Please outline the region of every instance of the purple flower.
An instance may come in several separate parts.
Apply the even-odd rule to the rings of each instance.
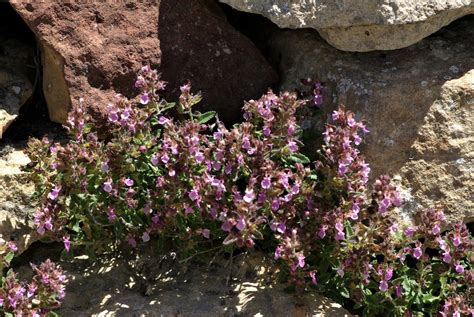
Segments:
[[[166,153],[162,156],[161,157],[161,161],[165,164],[167,164],[169,161],[169,157]]]
[[[142,241],[144,242],[148,242],[150,240],[150,236],[148,232],[146,230],[142,235]]]
[[[413,255],[416,259],[420,259],[422,255],[422,251],[420,247],[417,247],[413,249]]]
[[[323,239],[326,235],[326,231],[328,227],[327,225],[321,225],[319,229],[319,230],[318,234],[319,238]]]
[[[266,125],[263,129],[263,134],[268,137],[271,133],[271,129],[267,126]]]
[[[272,200],[271,207],[273,211],[277,211],[279,209],[280,205],[279,200],[276,198],[275,198]]]
[[[384,292],[387,291],[388,287],[388,285],[387,281],[384,280],[380,281],[379,288],[379,289]]]
[[[149,93],[145,93],[141,95],[140,99],[140,103],[144,105],[148,104],[150,102],[150,98]]]
[[[202,163],[205,159],[205,158],[202,152],[198,151],[195,154],[195,158],[198,163]]]
[[[341,231],[338,231],[335,236],[335,240],[344,240],[345,238],[345,233]]]
[[[388,208],[391,204],[391,200],[389,198],[385,197],[379,204],[379,212],[383,214],[384,213],[386,212]]]
[[[393,269],[391,268],[387,268],[387,270],[385,272],[384,276],[384,280],[388,281],[392,279],[393,275]]]
[[[441,231],[440,228],[439,224],[435,224],[432,229],[432,234],[434,235],[438,235],[440,232]]]
[[[236,225],[236,228],[240,231],[241,231],[246,227],[246,223],[244,218],[240,218]]]
[[[302,268],[305,266],[305,256],[302,254],[300,252],[297,256],[298,265],[301,269]]]
[[[452,240],[454,246],[458,247],[461,243],[461,239],[459,235],[455,235],[453,239]]]
[[[452,259],[452,258],[449,252],[444,252],[443,255],[443,262],[448,263],[450,263]]]
[[[458,260],[455,264],[455,271],[460,274],[464,272],[464,268],[460,263]]]
[[[151,161],[152,165],[156,166],[156,164],[157,166],[159,162],[158,161],[158,157],[155,155],[154,154],[151,158]]]
[[[128,178],[127,177],[124,181],[124,184],[129,187],[133,186],[134,185],[134,181],[132,179]]]
[[[115,220],[116,220],[117,216],[116,216],[114,208],[111,206],[109,206],[107,214],[108,215],[108,219],[111,223],[112,222]]]
[[[117,122],[119,118],[117,112],[115,111],[113,111],[109,113],[108,119],[109,121],[115,123],[113,122]]]
[[[101,171],[105,173],[107,173],[109,171],[109,167],[107,162],[102,162],[101,165]]]
[[[253,190],[251,189],[247,189],[245,192],[245,194],[243,198],[244,201],[248,203],[250,203],[255,199],[255,195]]]
[[[323,98],[322,94],[317,93],[315,94],[314,95],[313,101],[316,106],[321,106],[323,102]]]
[[[69,252],[71,243],[70,244],[70,239],[68,235],[64,235],[66,236],[63,236],[63,243],[65,248],[67,252]]]
[[[202,232],[202,236],[206,238],[207,239],[209,239],[210,235],[210,230],[208,229],[203,229]]]
[[[342,277],[345,275],[344,269],[342,267],[338,267],[337,271],[336,271],[339,276]]]
[[[274,259],[277,260],[280,258],[283,250],[283,247],[279,245],[275,250],[274,255]]]
[[[134,237],[130,236],[129,236],[127,240],[128,243],[131,247],[136,248],[137,244],[137,243]]]
[[[199,195],[197,190],[196,189],[193,189],[189,192],[188,197],[193,201],[195,201],[199,199]]]
[[[289,141],[288,142],[288,149],[291,151],[289,152],[294,152],[298,151],[298,146],[295,141],[291,140]]]
[[[163,125],[167,124],[170,120],[167,118],[163,116],[160,116],[158,121],[159,123],[159,124]]]
[[[338,173],[341,175],[342,175],[346,174],[348,170],[347,165],[343,164],[344,163],[339,163],[338,169]]]
[[[269,177],[264,177],[261,183],[262,188],[265,189],[269,189],[271,185],[271,178]]]
[[[55,186],[48,195],[48,199],[52,200],[56,200],[58,198],[60,190],[61,190],[61,187],[59,186]]]
[[[221,225],[221,229],[224,231],[228,232],[232,229],[233,225],[231,221],[227,221],[225,222]]]
[[[247,150],[250,149],[251,146],[250,141],[248,137],[243,137],[242,142],[242,148]]]
[[[395,294],[397,298],[401,297],[402,295],[402,290],[403,290],[401,285],[399,284],[398,283],[395,287]]]
[[[407,237],[412,237],[415,231],[415,228],[411,227],[407,227],[409,228],[406,228],[404,232]]]
[[[285,222],[281,222],[279,223],[278,224],[276,230],[276,231],[280,233],[284,233],[286,231],[286,227]]]

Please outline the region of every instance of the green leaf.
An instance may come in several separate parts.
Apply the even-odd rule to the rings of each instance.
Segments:
[[[207,122],[214,118],[216,113],[215,111],[210,111],[200,114],[199,115],[197,119],[198,119],[198,122],[202,124]]]
[[[9,264],[10,264],[11,260],[12,261],[14,257],[14,252],[9,252],[5,257],[5,262]]]
[[[47,316],[48,317],[59,317],[59,315],[57,313],[53,312],[49,312]]]
[[[310,163],[310,159],[304,155],[300,153],[294,153],[296,154],[291,154],[289,157],[290,160],[296,163],[306,164]]]
[[[349,220],[346,220],[344,223],[345,228],[346,232],[346,234],[348,237],[352,237],[353,235],[353,230],[351,224]]]

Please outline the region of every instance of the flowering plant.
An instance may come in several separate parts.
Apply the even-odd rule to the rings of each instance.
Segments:
[[[358,149],[367,130],[363,123],[356,121],[354,114],[342,108],[332,114],[333,123],[327,125],[318,161],[312,162],[300,152],[302,132],[297,123],[297,109],[306,104],[322,105],[323,85],[311,82],[311,93],[299,98],[297,94],[285,92],[275,95],[271,90],[259,99],[244,104],[244,122],[228,129],[211,112],[199,113],[191,108],[200,101],[200,96],[192,93],[190,83],[181,86],[181,96],[176,104],[163,101],[158,94],[165,86],[158,73],[146,66],[141,69],[135,86],[141,90],[139,107],[119,94],[108,108],[108,137],[101,141],[87,119],[84,100],[70,115],[68,127],[72,138],[67,144],[52,143],[47,139],[31,141],[29,147],[33,176],[42,205],[34,217],[38,232],[53,239],[62,240],[67,252],[82,248],[100,250],[124,240],[133,247],[156,240],[160,246],[174,248],[183,258],[220,249],[253,248],[256,243],[273,254],[282,274],[300,290],[314,287],[371,314],[391,313],[395,315],[440,312],[444,314],[468,314],[473,291],[472,254],[472,239],[464,225],[456,225],[451,231],[441,233],[446,226],[440,209],[423,212],[414,226],[406,227],[396,219],[395,209],[403,200],[388,176],[380,176],[372,186],[368,186],[370,169]],[[172,108],[188,118],[177,122],[167,112]]]
[[[19,281],[16,273],[11,269],[4,275],[5,269],[9,267],[10,263],[14,259],[14,254],[17,250],[16,245],[11,241],[7,243],[0,243],[0,312],[5,316],[31,316],[38,317],[55,315],[52,311],[60,306],[60,304],[65,295],[65,276],[59,266],[50,261],[49,259],[37,266],[32,264],[34,275],[30,282]]]

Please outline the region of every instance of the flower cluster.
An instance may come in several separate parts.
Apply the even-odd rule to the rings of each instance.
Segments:
[[[36,213],[35,222],[39,233],[63,242],[66,251],[83,246],[99,249],[109,244],[125,241],[134,248],[157,238],[161,245],[171,246],[185,257],[215,249],[252,248],[257,244],[272,254],[284,275],[301,290],[313,287],[325,292],[337,291],[341,300],[349,300],[373,315],[389,312],[397,314],[421,312],[428,314],[440,311],[465,313],[466,307],[456,303],[472,295],[472,239],[463,223],[448,230],[440,209],[426,211],[408,228],[397,221],[395,209],[403,203],[400,195],[388,176],[381,176],[369,185],[370,168],[358,148],[368,130],[351,112],[341,108],[334,112],[323,136],[325,143],[315,163],[300,152],[302,131],[297,123],[297,109],[306,104],[321,105],[323,85],[310,82],[311,92],[302,99],[296,94],[287,92],[276,94],[270,91],[259,99],[246,102],[243,109],[245,121],[230,128],[215,120],[213,112],[195,113],[192,108],[200,99],[199,94],[193,94],[189,83],[183,84],[177,104],[168,103],[157,95],[165,86],[158,73],[146,66],[141,69],[135,86],[141,90],[139,106],[119,95],[109,107],[109,136],[102,141],[87,123],[85,110],[80,108],[72,113],[69,121],[72,138],[67,144],[51,144],[48,140],[32,141],[29,150],[34,178],[42,205]],[[174,107],[187,120],[176,120],[167,110]]]
[[[38,266],[31,264],[34,271],[34,275],[30,283],[19,281],[15,272],[9,270],[6,276],[0,274],[0,313],[13,316],[46,316],[53,310],[58,308],[65,295],[65,276],[62,272],[61,268],[48,259]],[[13,254],[17,249],[14,243],[10,242],[0,246],[0,272],[4,267],[8,267],[10,262],[13,258]]]

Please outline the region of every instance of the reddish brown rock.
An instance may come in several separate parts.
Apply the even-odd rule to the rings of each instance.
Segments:
[[[137,70],[146,62],[155,67],[159,65],[160,55],[158,32],[159,0],[148,0],[139,2],[14,2],[12,5],[37,36],[42,50],[43,70],[43,88],[50,116],[53,121],[64,123],[71,107],[77,104],[79,98],[83,97],[98,120],[105,112],[106,106],[111,96],[118,92],[130,97],[136,95],[133,85]]]
[[[202,91],[203,101],[200,108],[218,110],[220,118],[227,122],[234,122],[241,118],[241,109],[244,100],[260,97],[277,79],[277,75],[251,41],[231,27],[220,8],[214,1],[206,0],[162,0],[160,10],[159,32],[162,54],[162,67],[163,79],[169,82],[167,98],[174,97],[179,94],[179,87],[186,79],[192,82],[194,91]]]

